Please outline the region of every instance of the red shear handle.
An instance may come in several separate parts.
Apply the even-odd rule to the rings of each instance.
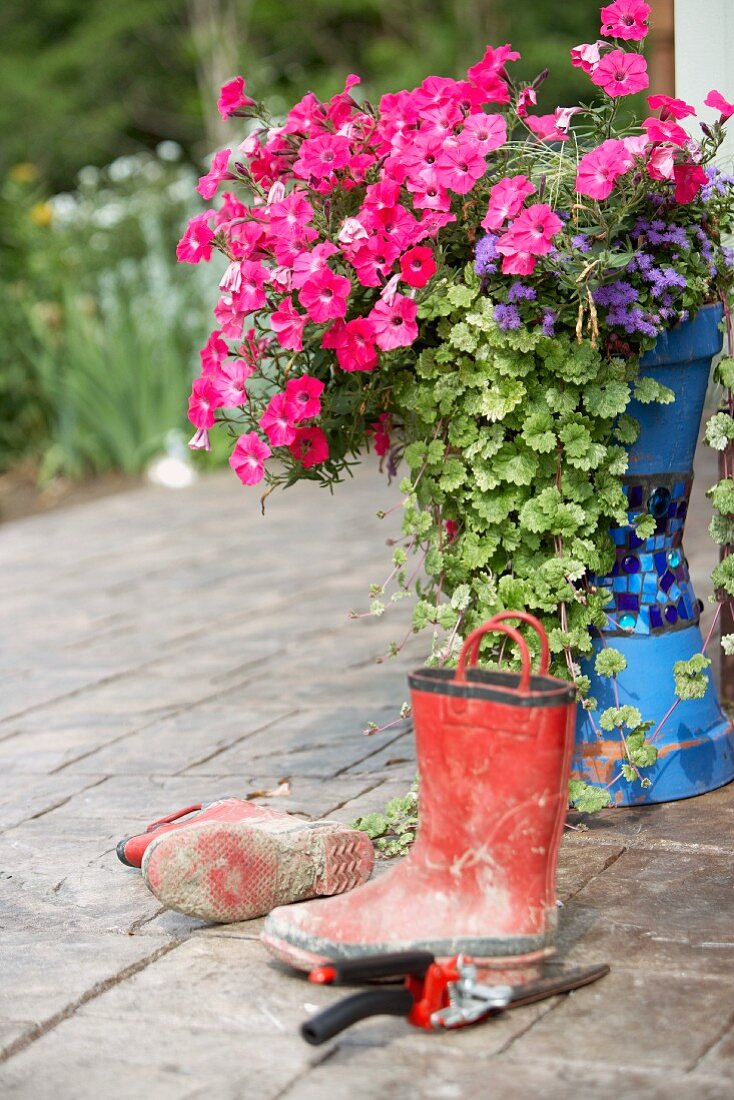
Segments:
[[[518,646],[522,659],[522,669],[518,691],[527,695],[530,686],[531,662],[529,651],[526,641],[516,629],[491,619],[475,630],[467,637],[460,653],[455,678],[456,682],[462,684],[466,683],[466,666],[473,667],[476,663],[480,641],[487,633],[496,632],[505,634]]]
[[[506,610],[495,615],[480,630],[488,630],[489,623],[496,623],[514,619],[527,623],[535,630],[539,637],[541,645],[541,654],[539,668],[539,673],[544,676],[548,673],[550,661],[550,655],[547,635],[542,625],[537,618],[526,612]],[[474,651],[470,664],[475,664],[478,659],[479,647],[483,634],[479,634],[474,644]],[[475,630],[474,634],[479,633]]]

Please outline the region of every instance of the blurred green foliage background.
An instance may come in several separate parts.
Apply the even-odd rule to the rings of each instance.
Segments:
[[[347,73],[360,73],[367,98],[418,84],[427,74],[458,75],[482,56],[486,45],[509,42],[524,55],[513,70],[517,78],[530,80],[546,67],[552,70],[540,93],[539,114],[590,97],[589,80],[569,64],[569,46],[597,37],[599,3],[548,0],[295,0],[38,0],[32,5],[13,2],[0,6],[0,413],[0,472],[31,456],[41,481],[60,475],[76,478],[106,470],[140,471],[174,427],[184,431],[188,381],[196,365],[196,350],[206,337],[216,292],[212,273],[176,266],[174,248],[186,219],[200,208],[194,189],[203,162],[214,148],[237,139],[237,122],[222,124],[215,107],[220,84],[241,72],[251,92],[280,115],[309,88],[325,98],[341,88]]]

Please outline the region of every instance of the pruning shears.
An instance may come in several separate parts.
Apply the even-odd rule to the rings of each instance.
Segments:
[[[328,962],[310,971],[309,980],[317,984],[344,985],[377,980],[404,979],[401,987],[385,987],[358,992],[315,1014],[301,1026],[301,1035],[311,1045],[320,1045],[360,1020],[377,1015],[404,1016],[413,1026],[429,1030],[453,1030],[481,1021],[507,1009],[519,1007],[590,984],[605,976],[610,968],[605,964],[581,968],[564,969],[524,985],[489,985],[479,980],[481,971],[469,957],[461,955],[440,963],[431,952],[411,951],[399,953]]]

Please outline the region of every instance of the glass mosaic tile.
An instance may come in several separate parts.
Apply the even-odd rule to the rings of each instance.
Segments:
[[[593,578],[594,582],[610,594],[606,608],[610,617],[607,632],[615,632],[647,634],[679,628],[698,621],[699,607],[691,589],[687,564],[680,542],[692,479],[673,481],[671,475],[659,474],[626,485],[629,526],[610,530],[617,549],[614,565],[609,576]],[[645,540],[640,539],[633,526],[635,516],[646,508],[657,516],[655,535]]]

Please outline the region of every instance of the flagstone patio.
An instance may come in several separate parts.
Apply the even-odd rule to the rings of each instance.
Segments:
[[[161,910],[137,873],[115,859],[115,841],[175,807],[225,794],[255,797],[283,809],[350,820],[408,789],[415,767],[407,723],[366,738],[367,722],[386,723],[399,714],[407,668],[420,661],[424,639],[413,639],[399,659],[379,665],[373,659],[406,632],[407,608],[400,604],[382,620],[349,621],[348,609],[366,607],[369,587],[390,569],[384,539],[398,531],[398,513],[381,522],[374,514],[397,499],[375,472],[364,469],[333,498],[311,485],[271,497],[263,519],[256,498],[223,473],[178,493],[148,488],[0,527],[0,1086],[6,1098],[97,1098],[320,1100],[324,1097],[457,1099],[470,1096],[720,1099],[734,1095],[734,785],[698,799],[638,810],[608,811],[567,835],[560,860],[561,952],[572,962],[609,961],[613,972],[598,984],[454,1034],[425,1034],[392,1017],[363,1023],[321,1049],[305,1046],[297,1032],[309,1005],[326,1005],[336,996],[272,963],[258,942],[259,921],[216,928]],[[700,596],[712,557],[702,499],[703,475],[689,520],[687,550]],[[261,798],[287,778],[290,793]]]

